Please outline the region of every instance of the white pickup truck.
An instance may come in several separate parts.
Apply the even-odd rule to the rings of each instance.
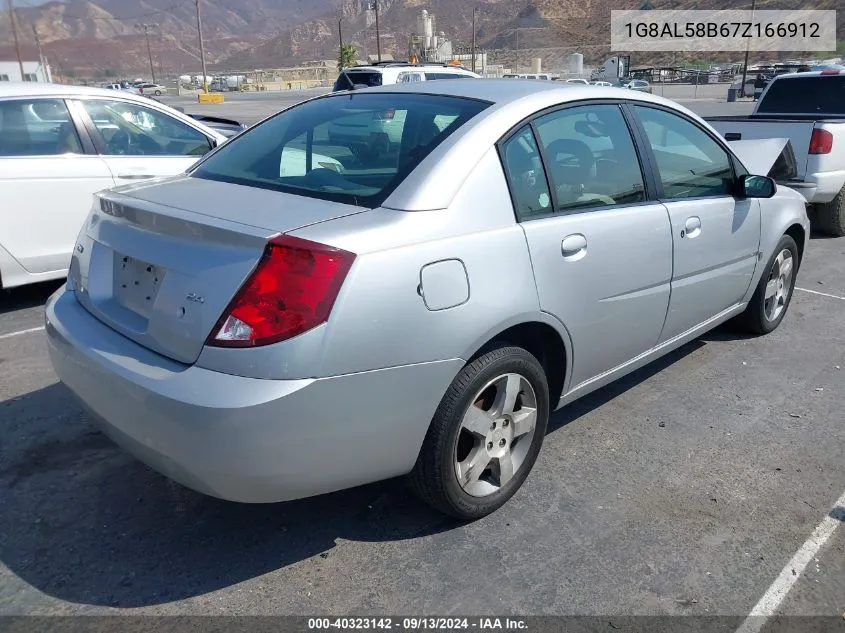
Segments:
[[[827,70],[823,71],[786,74],[775,77],[765,89],[750,116],[740,117],[731,116],[707,117],[707,121],[730,142],[757,139],[789,139],[795,161],[792,177],[778,181],[802,194],[810,206],[808,212],[817,229],[832,235],[845,237],[845,71]]]

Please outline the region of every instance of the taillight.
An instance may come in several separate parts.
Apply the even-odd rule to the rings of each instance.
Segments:
[[[281,236],[270,241],[259,264],[235,296],[207,340],[208,345],[226,347],[252,347],[280,342],[307,331],[327,321],[338,293],[355,258],[354,254],[318,243],[291,236]]]
[[[826,130],[816,128],[813,130],[809,146],[809,154],[829,154],[832,150],[833,137],[832,133]]]
[[[833,75],[838,75],[840,74],[840,70],[834,69],[826,69],[821,71],[820,75],[824,76]]]

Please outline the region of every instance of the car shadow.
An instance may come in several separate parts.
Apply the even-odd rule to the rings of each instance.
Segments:
[[[127,608],[157,605],[206,594],[306,560],[330,558],[338,541],[385,542],[411,539],[454,529],[462,524],[429,509],[411,494],[402,478],[299,501],[264,505],[236,504],[201,495],[172,482],[138,462],[98,431],[63,384],[55,384],[0,404],[0,418],[10,421],[0,428],[0,561],[13,573],[42,593],[73,603]],[[569,405],[551,417],[549,433],[575,421],[706,344],[696,340],[641,369]]]
[[[2,314],[44,305],[51,294],[61,286],[63,282],[59,281],[51,281],[5,290],[0,290],[0,314]]]

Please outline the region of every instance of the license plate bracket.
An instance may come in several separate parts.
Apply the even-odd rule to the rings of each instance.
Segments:
[[[148,262],[115,253],[115,270],[113,295],[122,306],[148,319],[152,312],[155,300],[163,278],[163,271]]]

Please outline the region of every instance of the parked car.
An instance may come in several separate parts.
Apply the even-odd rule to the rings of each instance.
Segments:
[[[134,88],[137,94],[151,96],[149,95],[160,96],[167,93],[167,89],[166,86],[154,83],[143,83],[134,86]]]
[[[598,80],[600,81],[594,81],[590,82],[590,85],[604,87],[612,87],[613,85],[611,82]]]
[[[398,85],[314,98],[257,124],[214,151],[184,175],[99,193],[77,240],[68,281],[45,306],[48,347],[58,377],[83,401],[107,434],[140,459],[181,483],[212,496],[244,502],[272,502],[314,495],[408,473],[421,498],[446,513],[466,519],[481,517],[504,504],[524,482],[537,458],[552,411],[658,358],[734,316],[754,333],[772,332],[785,316],[810,229],[801,195],[747,169],[718,134],[697,116],[672,101],[632,91],[503,80]],[[391,108],[404,114],[401,143],[386,154],[362,155],[326,140],[323,129],[351,114],[376,116]],[[305,169],[288,176],[278,169],[291,149],[305,156]],[[321,154],[341,162],[339,169],[321,166]]]
[[[630,80],[625,86],[626,88],[637,91],[647,93],[652,93],[652,88],[648,81],[642,80]]]
[[[506,79],[524,79],[537,80],[550,81],[554,79],[551,74],[547,73],[513,73],[509,74],[504,74],[502,77]]]
[[[565,83],[572,84],[585,85],[589,85],[589,83],[586,79],[578,78],[571,78],[565,80]]]
[[[381,64],[366,66],[355,66],[344,69],[339,75],[333,87],[333,91],[344,91],[377,86],[407,83],[415,83],[435,80],[450,79],[481,78],[480,76],[460,66],[445,64],[415,64],[400,62],[385,62]]]
[[[845,71],[831,70],[778,75],[767,85],[750,116],[725,116],[709,117],[708,122],[729,140],[789,138],[794,154],[796,174],[782,183],[800,192],[811,206],[810,213],[814,222],[821,231],[834,236],[845,236]]]
[[[40,83],[0,83],[0,216],[0,285],[4,288],[65,277],[76,236],[90,209],[93,194],[97,191],[142,179],[181,173],[216,145],[226,140],[226,136],[172,109],[124,91]]]
[[[331,143],[352,146],[357,153],[383,153],[391,151],[391,145],[399,142],[405,123],[405,112],[394,108],[387,108],[380,112],[365,111],[359,114],[350,111],[348,116],[338,118],[330,122],[324,132]],[[335,85],[335,91],[344,90],[343,85],[360,87],[410,83],[437,80],[479,78],[481,77],[461,67],[446,65],[419,65],[392,63],[381,66],[355,67],[344,70],[346,77],[340,76]],[[437,122],[441,127],[450,121],[440,118]]]

